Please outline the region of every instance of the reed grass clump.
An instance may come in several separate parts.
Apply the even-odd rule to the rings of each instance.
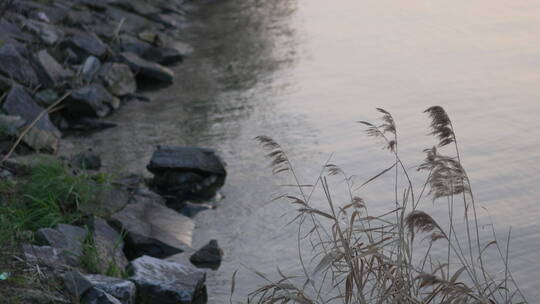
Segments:
[[[426,156],[423,162],[414,168],[426,174],[425,180],[417,188],[411,179],[408,168],[400,158],[396,122],[390,113],[383,109],[377,109],[382,116],[380,125],[360,120],[366,128],[367,135],[379,139],[392,156],[393,164],[368,180],[359,183],[338,166],[328,163],[323,165],[320,173],[309,187],[301,182],[289,158],[280,144],[265,135],[257,138],[271,160],[273,173],[288,173],[296,186],[294,192],[281,197],[297,208],[298,213],[294,220],[297,224],[298,257],[302,270],[302,274],[288,275],[278,269],[278,273],[272,276],[256,272],[266,283],[248,296],[248,303],[420,303],[469,303],[492,304],[528,303],[509,271],[508,247],[499,242],[494,231],[491,239],[482,239],[475,200],[469,178],[461,162],[455,131],[450,118],[442,107],[434,106],[425,111],[431,120],[431,133],[437,140],[435,146],[424,150]],[[369,203],[359,196],[364,186],[383,176],[394,174],[393,183],[388,186],[394,197],[387,212],[375,215],[369,213]],[[426,200],[445,211],[448,218],[441,222],[422,209]],[[346,185],[345,195],[337,196],[329,181],[337,176]],[[337,203],[336,196],[348,198],[345,203]],[[490,249],[498,257],[492,261],[493,254],[486,255]],[[320,190],[323,196],[313,195]],[[324,202],[317,201],[321,196]]]

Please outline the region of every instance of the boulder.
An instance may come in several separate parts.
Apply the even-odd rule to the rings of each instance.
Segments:
[[[125,34],[121,34],[119,38],[115,45],[116,48],[121,52],[126,52],[135,54],[139,56],[142,56],[146,50],[152,47],[150,43],[143,41],[131,35]]]
[[[161,194],[174,196],[180,199],[198,199],[196,198],[208,199],[212,198],[223,184],[226,176],[225,165],[213,149],[193,147],[163,146],[157,149],[153,154],[147,169],[154,174],[153,185]]]
[[[60,98],[60,96],[56,90],[52,89],[48,88],[50,89],[46,89],[38,91],[34,96],[34,97],[39,104],[45,107],[46,107],[50,106]]]
[[[101,69],[99,74],[104,84],[110,92],[116,96],[122,96],[129,95],[135,93],[137,87],[136,83],[135,78],[129,66],[125,64],[117,63],[106,63]]]
[[[117,278],[110,277],[102,275],[93,274],[88,274],[83,276],[90,282],[93,287],[92,289],[98,289],[105,292],[110,295],[119,300],[120,303],[125,304],[134,304],[136,295],[136,287],[134,283],[128,280]]]
[[[158,259],[147,256],[143,256],[131,262],[129,267],[129,271],[131,275],[129,279],[137,285],[138,293],[138,299],[141,303],[154,304],[179,304],[206,303],[207,297],[205,282],[206,277],[205,273],[192,267],[177,263]]]
[[[37,231],[36,236],[36,241],[38,245],[45,245],[53,247],[59,250],[67,255],[70,262],[70,264],[77,264],[79,258],[82,254],[83,250],[83,243],[87,236],[87,231],[80,227],[64,224],[59,224],[55,229],[51,228],[42,228]]]
[[[38,75],[42,75],[42,83],[48,86],[53,87],[57,86],[61,83],[65,81],[73,75],[70,72],[66,70],[49,54],[47,50],[41,50],[34,56],[34,60],[37,66],[39,71]]]
[[[18,116],[12,116],[1,114],[0,115],[0,133],[2,133],[2,135],[6,135],[11,137],[15,137],[19,134],[19,130],[26,124],[25,120]]]
[[[59,269],[62,267],[77,266],[73,259],[66,253],[59,249],[49,246],[38,246],[27,244],[22,244],[22,252],[25,260],[31,263],[37,263],[46,265],[52,268]]]
[[[117,108],[119,105],[119,100],[108,92],[101,84],[94,83],[84,87],[74,90],[68,100],[67,109],[71,117],[103,117],[108,115],[112,108]]]
[[[77,271],[69,271],[62,274],[61,277],[63,281],[65,287],[68,292],[76,299],[80,299],[82,295],[93,287],[92,284],[84,275]]]
[[[133,53],[125,52],[120,54],[120,60],[128,65],[138,78],[147,79],[152,81],[165,83],[169,84],[173,82],[174,77],[174,73],[169,69],[157,63],[151,62],[144,59]]]
[[[13,44],[9,43],[4,43],[6,44],[0,45],[0,73],[4,74],[7,78],[11,78],[20,83],[26,85],[31,86],[35,86],[39,83],[38,78],[34,70],[28,60],[24,58]]]
[[[92,82],[100,69],[101,65],[101,62],[97,57],[93,56],[89,56],[84,62],[81,69],[81,74],[85,82],[88,83]]]
[[[112,221],[117,227],[127,232],[125,254],[131,259],[144,255],[148,255],[161,258],[182,252],[187,247],[191,247],[192,241],[192,234],[194,227],[194,222],[189,218],[184,216],[165,206],[161,201],[157,201],[154,197],[135,195],[127,206],[111,216]]]
[[[69,36],[61,43],[64,48],[69,48],[74,51],[77,56],[77,61],[82,62],[86,58],[91,55],[96,57],[101,58],[106,54],[107,50],[106,46],[96,35],[88,33],[84,33],[80,32]]]
[[[190,258],[191,263],[198,267],[202,268],[206,268],[217,269],[221,263],[222,259],[223,253],[222,249],[218,246],[217,240],[211,240],[210,242],[201,248],[193,254]]]
[[[85,293],[81,298],[80,304],[122,304],[119,300],[114,297],[106,292],[98,288],[92,288],[86,292]]]
[[[128,261],[123,253],[124,243],[122,236],[118,232],[108,225],[106,221],[98,217],[94,217],[91,223],[93,234],[94,242],[100,262],[99,268],[102,273],[107,273],[111,266],[123,271],[127,265]]]
[[[40,118],[34,126],[23,139],[23,141],[37,151],[44,150],[55,152],[57,150],[61,134],[54,124],[51,121],[47,113]],[[18,116],[25,120],[27,123],[31,123],[44,109],[39,106],[32,98],[25,89],[19,86],[14,86],[9,92],[3,105],[2,108],[8,115]]]

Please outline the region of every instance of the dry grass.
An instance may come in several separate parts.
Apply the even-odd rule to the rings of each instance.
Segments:
[[[256,138],[268,152],[267,156],[272,160],[273,173],[288,173],[297,185],[295,193],[283,197],[297,207],[298,259],[303,271],[302,276],[288,276],[278,269],[278,279],[257,272],[267,283],[249,295],[247,303],[460,303],[528,303],[515,282],[508,267],[508,246],[500,245],[494,232],[493,239],[485,240],[480,237],[476,205],[467,172],[461,165],[458,144],[451,121],[443,108],[436,106],[425,111],[431,119],[432,134],[437,138],[437,146],[426,150],[426,159],[416,168],[427,174],[425,181],[416,189],[398,153],[398,139],[395,120],[390,113],[382,109],[377,109],[382,115],[382,123],[378,125],[362,121],[368,135],[381,139],[395,160],[390,167],[357,186],[352,178],[336,165],[326,163],[312,186],[307,187],[301,183],[287,155],[279,144],[269,137],[261,136]],[[363,186],[387,174],[395,174],[391,188],[395,201],[395,208],[381,215],[369,215],[368,203],[356,195]],[[446,209],[448,220],[440,224],[429,214],[419,209],[428,196],[438,207]],[[336,204],[329,180],[340,176],[346,185],[348,202]],[[486,253],[490,249],[501,258],[488,264],[500,266],[497,272],[487,268]],[[313,201],[315,190],[324,193],[324,208],[315,208],[322,203]],[[309,263],[305,248],[307,244],[315,258]],[[443,155],[438,148],[447,150],[452,147],[453,155]],[[465,215],[457,219],[458,209]],[[398,189],[404,180],[405,190]]]

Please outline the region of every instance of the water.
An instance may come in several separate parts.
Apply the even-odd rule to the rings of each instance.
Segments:
[[[231,0],[204,3],[192,9],[185,38],[198,51],[185,63],[177,67],[178,81],[170,91],[151,93],[153,103],[130,103],[112,117],[120,127],[82,139],[72,139],[75,146],[93,145],[103,156],[107,169],[148,174],[144,168],[156,144],[201,145],[219,149],[227,160],[229,173],[220,209],[198,215],[195,247],[216,238],[226,253],[220,270],[208,274],[210,303],[228,303],[232,272],[239,268],[235,300],[241,300],[262,282],[247,267],[271,274],[277,265],[291,274],[298,273],[295,226],[284,226],[295,214],[288,204],[267,202],[284,191],[276,186],[285,179],[272,177],[262,151],[253,140],[256,135],[271,135],[284,146],[297,166],[303,182],[311,182],[323,162],[334,152],[332,161],[364,181],[392,163],[392,158],[377,142],[364,136],[358,120],[374,120],[379,116],[373,108],[382,107],[393,113],[398,125],[401,157],[411,168],[423,159],[421,151],[436,142],[427,135],[428,118],[421,111],[432,105],[444,106],[453,120],[461,148],[462,159],[472,181],[483,224],[493,219],[500,234],[512,226],[511,266],[515,276],[530,299],[538,294],[540,266],[536,255],[540,247],[540,140],[540,101],[540,48],[536,39],[540,34],[540,3],[536,1],[461,1],[441,2],[414,0],[401,3],[387,0],[343,0],[338,2],[317,0]],[[392,208],[393,189],[385,184],[390,178],[374,184],[360,193],[375,211]],[[436,212],[438,207],[427,200],[421,205]]]

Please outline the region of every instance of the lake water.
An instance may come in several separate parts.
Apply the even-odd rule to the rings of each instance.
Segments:
[[[173,90],[151,93],[152,103],[129,103],[111,118],[121,124],[117,128],[91,136],[92,145],[103,154],[106,168],[146,174],[145,167],[155,145],[168,144],[209,146],[220,150],[228,164],[229,175],[218,210],[198,214],[195,247],[216,238],[226,253],[220,270],[208,274],[210,303],[228,303],[232,273],[238,269],[234,301],[240,301],[263,282],[247,268],[273,274],[277,265],[291,274],[300,274],[296,253],[296,226],[285,226],[295,214],[293,208],[285,203],[267,203],[285,190],[277,186],[285,179],[272,176],[263,152],[252,138],[258,135],[269,135],[281,143],[295,163],[303,182],[310,183],[332,152],[332,161],[364,181],[392,163],[392,156],[374,140],[365,136],[358,120],[376,121],[379,115],[374,109],[381,106],[393,114],[398,126],[401,156],[412,172],[424,157],[422,150],[436,143],[428,134],[429,119],[421,111],[432,105],[442,105],[451,116],[460,144],[462,161],[470,176],[480,210],[481,223],[486,225],[492,219],[502,237],[512,225],[511,265],[514,275],[531,300],[538,295],[540,272],[538,253],[540,249],[540,80],[540,1],[430,1],[348,0],[334,1],[312,0],[230,0],[203,3],[189,9],[185,40],[197,50],[186,62],[175,68],[178,76]],[[359,193],[375,213],[393,207],[392,178],[383,179]],[[426,199],[421,206],[436,211],[439,206]],[[421,175],[415,174],[414,179],[421,182]]]

